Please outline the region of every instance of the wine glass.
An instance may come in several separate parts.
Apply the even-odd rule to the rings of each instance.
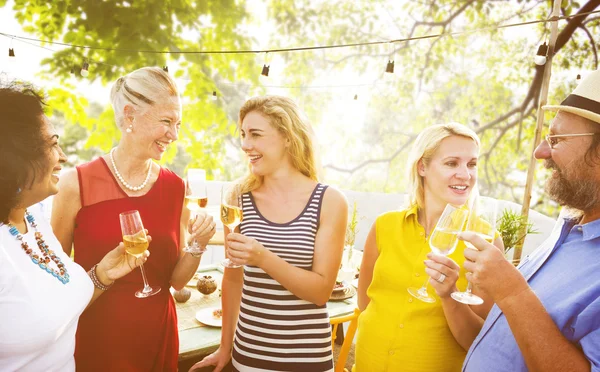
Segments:
[[[123,236],[123,240],[125,247],[127,253],[138,258],[142,257],[144,252],[148,249],[149,243],[138,210],[133,210],[119,214],[120,222]],[[161,287],[150,287],[147,280],[143,267],[143,263],[139,265],[144,283],[144,288],[136,292],[135,296],[139,298],[145,298],[156,294],[161,291]]]
[[[481,237],[489,243],[493,242],[496,230],[497,206],[496,200],[491,198],[478,196],[474,199],[465,231],[470,231]],[[459,302],[470,305],[480,305],[485,301],[472,293],[472,287],[469,281],[465,292],[455,292],[451,294],[452,298]],[[467,248],[478,249],[469,242],[464,241]]]
[[[237,227],[241,222],[243,218],[242,203],[238,185],[235,184],[229,187],[223,186],[221,190],[221,220],[224,225],[227,226],[230,232],[234,232]],[[242,266],[234,264],[228,257],[222,263],[223,266],[229,268],[238,268]],[[226,258],[227,256],[227,243],[225,240],[224,244]]]
[[[190,211],[190,218],[194,220],[198,217],[196,213],[202,208],[205,208],[208,202],[206,183],[206,173],[204,169],[198,169],[193,168],[188,169],[187,180],[188,191],[186,195],[186,206]],[[182,251],[192,254],[199,254],[204,252],[208,249],[205,247],[201,247],[196,240],[193,240],[190,246],[186,246]]]
[[[446,256],[452,253],[456,248],[458,241],[457,234],[462,231],[463,226],[468,215],[468,209],[447,204],[434,229],[429,238],[429,245],[434,254]],[[434,303],[436,299],[428,294],[427,289],[429,276],[421,288],[411,287],[407,288],[408,292],[416,298],[422,301],[430,303]]]

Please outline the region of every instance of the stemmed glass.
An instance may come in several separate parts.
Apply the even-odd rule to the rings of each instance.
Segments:
[[[462,229],[468,214],[468,209],[447,204],[434,229],[429,238],[429,244],[432,251],[438,255],[446,256],[452,253],[456,248],[458,241],[457,235]],[[422,301],[430,303],[434,303],[436,299],[428,294],[427,289],[429,280],[429,276],[421,288],[411,287],[407,288],[408,292],[416,298]]]
[[[242,203],[238,185],[236,184],[230,187],[223,186],[221,190],[221,220],[224,225],[227,226],[230,232],[234,232],[237,227],[241,222],[243,218]],[[242,266],[234,264],[228,257],[221,262],[223,266],[229,268],[238,268]],[[224,244],[225,248],[225,255],[227,256],[227,244],[226,240]]]
[[[149,244],[138,210],[133,210],[119,214],[120,221],[125,248],[127,253],[138,258],[142,257],[144,253],[148,248]],[[150,287],[147,280],[143,267],[143,263],[139,265],[142,275],[144,284],[144,288],[136,292],[135,296],[139,298],[145,298],[156,294],[161,291],[161,287]]]
[[[496,200],[491,198],[476,196],[473,203],[465,231],[470,231],[481,237],[489,243],[493,242],[496,230],[497,206]],[[469,281],[465,292],[455,292],[451,294],[452,298],[459,302],[470,305],[480,305],[485,301],[472,293],[472,287]],[[464,241],[467,248],[478,249],[469,242]]]
[[[196,213],[202,208],[205,208],[208,202],[206,183],[206,173],[204,169],[188,169],[187,177],[188,193],[186,196],[186,206],[190,211],[190,218],[194,220],[198,217]],[[207,251],[206,247],[201,247],[196,240],[193,240],[191,245],[184,248],[183,251],[192,254],[198,254]]]

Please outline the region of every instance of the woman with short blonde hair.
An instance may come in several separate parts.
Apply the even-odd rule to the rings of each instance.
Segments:
[[[111,96],[116,124],[122,133],[119,142],[108,154],[76,167],[61,178],[61,189],[53,203],[52,226],[65,252],[70,255],[73,246],[75,261],[88,270],[106,250],[122,239],[118,214],[131,210],[138,210],[146,228],[153,237],[148,249],[152,255],[144,267],[150,287],[146,287],[139,272],[129,275],[118,282],[80,318],[75,355],[78,370],[127,371],[177,371],[179,347],[176,308],[168,288],[182,289],[193,276],[200,262],[201,252],[196,254],[183,250],[189,241],[194,240],[204,247],[215,232],[215,222],[201,210],[195,222],[189,220],[189,211],[184,205],[186,185],[180,177],[157,163],[178,138],[181,121],[181,103],[176,84],[170,75],[158,67],[144,67],[119,78],[112,87]],[[140,293],[135,293],[139,288],[146,288]],[[102,345],[102,352],[98,352],[98,345]]]

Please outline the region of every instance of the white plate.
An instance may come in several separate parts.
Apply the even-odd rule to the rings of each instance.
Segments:
[[[222,327],[222,318],[215,318],[213,315],[213,311],[220,309],[220,307],[212,307],[199,310],[196,314],[196,319],[200,322],[206,325],[214,327]]]

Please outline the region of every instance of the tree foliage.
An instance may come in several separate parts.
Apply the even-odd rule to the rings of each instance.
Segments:
[[[68,47],[43,60],[45,77],[62,80],[65,86],[50,92],[54,109],[61,112],[65,121],[88,130],[87,146],[108,150],[119,137],[109,108],[89,115],[89,103],[69,86],[72,66],[87,58],[95,71],[90,76],[107,84],[129,71],[145,65],[164,65],[175,60],[180,67],[173,75],[187,82],[184,93],[184,123],[178,148],[172,148],[164,160],[180,171],[187,165],[209,169],[209,176],[232,178],[241,175],[245,167],[236,150],[239,146],[235,125],[238,108],[249,95],[267,91],[257,81],[261,63],[269,63],[283,85],[293,88],[269,91],[294,97],[313,121],[321,143],[327,181],[358,190],[402,192],[406,181],[404,176],[407,151],[421,129],[431,124],[455,121],[471,126],[483,138],[479,174],[484,194],[521,202],[526,168],[531,153],[542,70],[532,63],[537,46],[549,38],[549,24],[541,23],[497,30],[498,25],[549,17],[553,1],[541,0],[389,1],[264,0],[266,13],[239,1],[223,0],[70,1],[54,2],[15,0],[13,9],[24,30],[43,39],[93,47],[87,49]],[[575,85],[577,72],[598,68],[598,36],[600,32],[600,16],[593,14],[560,21],[549,102],[559,102]],[[183,53],[202,50],[233,50],[342,44],[438,35],[445,35],[418,41],[265,55],[199,54]],[[600,0],[564,1],[561,10],[563,15],[576,15],[600,8]],[[543,212],[554,214],[556,207],[539,191],[534,194],[534,205]],[[386,61],[395,60],[395,75],[387,76],[384,72]],[[318,89],[310,85],[325,78],[333,87]],[[168,54],[134,52],[130,50],[175,51],[182,53]],[[535,190],[542,190],[543,170],[539,170]],[[261,30],[261,40],[250,38],[252,28]],[[220,97],[216,104],[208,96],[215,89]],[[481,30],[448,37],[449,32]]]

